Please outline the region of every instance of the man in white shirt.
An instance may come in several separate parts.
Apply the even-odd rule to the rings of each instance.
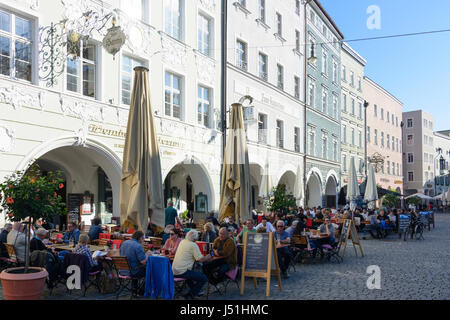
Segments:
[[[202,272],[192,271],[195,261],[204,262],[211,260],[213,256],[209,255],[203,256],[198,246],[195,242],[198,238],[198,232],[195,230],[190,230],[186,236],[186,239],[181,241],[176,252],[172,266],[174,277],[186,279],[191,291],[183,297],[187,299],[192,299],[198,296],[202,288],[208,281],[207,277]]]
[[[257,230],[261,227],[267,228],[266,229],[266,231],[269,232],[274,232],[276,231],[272,224],[269,221],[268,223],[267,217],[263,216],[262,218],[262,222],[256,226],[256,230]]]

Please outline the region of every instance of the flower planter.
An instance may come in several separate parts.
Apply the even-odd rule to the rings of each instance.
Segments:
[[[24,267],[20,267],[16,268],[10,268],[3,271],[0,275],[4,296],[6,300],[40,300],[44,287],[46,278],[48,274],[44,268],[30,267],[29,269],[29,273],[23,273]]]

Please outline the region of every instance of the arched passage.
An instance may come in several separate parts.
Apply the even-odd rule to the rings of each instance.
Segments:
[[[337,205],[337,184],[336,180],[334,176],[329,176],[327,180],[326,186],[325,189],[325,206],[329,208],[338,206]]]
[[[296,175],[295,173],[291,171],[286,171],[288,172],[283,173],[278,183],[278,185],[284,184],[286,187],[286,192],[289,193],[293,193],[294,191],[294,187],[295,183]]]
[[[252,210],[253,209],[261,210],[263,205],[263,202],[261,198],[260,200],[259,193],[262,175],[264,174],[263,169],[259,164],[255,163],[250,163],[250,175],[251,193],[251,197],[250,202]]]
[[[320,179],[318,175],[314,172],[312,172],[309,177],[306,188],[306,203],[307,207],[315,207],[322,206],[322,191]]]

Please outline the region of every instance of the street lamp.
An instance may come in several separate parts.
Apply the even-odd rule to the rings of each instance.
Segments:
[[[436,148],[436,153],[437,153],[433,160],[434,176],[435,174],[434,181],[434,195],[436,195],[437,191],[437,182],[438,176],[436,174],[436,159],[440,154],[442,159],[442,148],[438,147],[440,148]],[[440,176],[440,173],[439,174]]]
[[[313,64],[317,61],[317,57],[315,56],[314,49],[314,43],[311,44],[311,48],[310,57],[308,58],[308,62],[312,63]]]
[[[364,122],[365,140],[364,159],[365,160],[364,162],[366,181],[367,179],[367,169],[368,165],[367,156],[367,136],[368,138],[367,131],[367,109],[369,105],[369,101],[368,103],[365,99],[364,104]]]

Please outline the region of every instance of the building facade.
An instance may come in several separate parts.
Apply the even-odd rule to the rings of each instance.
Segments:
[[[434,137],[435,151],[440,154],[434,163],[435,180],[434,178],[435,192],[435,196],[442,194],[442,192],[448,192],[450,188],[450,165],[449,167],[450,159],[450,130],[440,131],[434,132]]]
[[[341,62],[341,45],[340,41],[344,39],[342,34],[318,1],[315,0],[306,5],[306,37],[308,62],[306,67],[307,71],[306,86],[306,165],[305,174],[306,206],[311,207],[321,206],[332,207],[337,207],[337,194],[340,183],[341,160],[339,156],[341,152],[341,78],[340,74]],[[313,55],[317,58],[315,62],[310,59]]]
[[[150,69],[150,88],[161,157],[165,199],[174,199],[176,208],[182,211],[188,208],[201,213],[218,208],[220,188],[221,132],[217,130],[220,114],[221,49],[221,7],[219,1],[211,0],[188,1],[184,0],[83,1],[67,0],[59,1],[5,0],[0,3],[2,51],[2,60],[0,80],[0,180],[16,170],[25,170],[33,160],[37,161],[43,171],[62,169],[66,183],[61,195],[70,210],[79,211],[79,201],[83,201],[83,213],[79,219],[88,224],[95,213],[107,218],[120,216],[119,202],[122,156],[135,66],[144,65]],[[111,25],[112,12],[117,16],[117,25],[121,27],[127,36],[126,44],[113,58],[102,45],[103,36]],[[67,43],[67,46],[51,48],[62,50],[51,61],[45,53],[50,51],[51,40]],[[53,22],[56,33],[47,33]],[[93,30],[87,42],[83,37]],[[63,33],[63,39],[50,38]],[[64,25],[57,22],[67,19]]]
[[[365,176],[365,149],[366,145],[365,125],[364,95],[363,88],[364,68],[366,64],[366,60],[364,59],[347,44],[344,42],[342,46],[341,57],[341,83],[342,87],[341,104],[341,158],[342,162],[341,187],[347,186],[349,175],[350,161],[354,161],[358,179],[358,183],[362,183]]]
[[[363,88],[365,100],[369,103],[366,111],[367,123],[367,162],[375,164],[376,178],[377,184],[383,188],[392,190],[402,194],[403,190],[402,151],[402,103],[386,90],[369,78],[365,76],[363,80]]]
[[[227,108],[247,94],[253,97],[253,118],[246,122],[251,178],[252,197],[251,202],[253,208],[263,209],[263,202],[259,195],[263,175],[270,175],[273,186],[285,184],[288,192],[293,192],[295,179],[302,179],[302,173],[297,173],[299,164],[303,170],[304,138],[304,61],[305,48],[300,44],[304,42],[303,36],[304,24],[303,11],[300,7],[300,1],[290,1],[282,6],[273,1],[261,0],[257,1],[228,1],[227,13],[228,17],[227,46],[233,50],[227,50]],[[267,173],[265,171],[266,163],[270,165]],[[240,23],[230,23],[238,20]]]

